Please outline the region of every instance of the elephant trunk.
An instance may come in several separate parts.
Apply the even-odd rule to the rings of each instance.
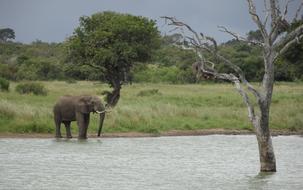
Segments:
[[[105,117],[105,112],[101,112],[100,115],[99,127],[98,132],[98,136],[99,138],[102,130],[103,124]]]

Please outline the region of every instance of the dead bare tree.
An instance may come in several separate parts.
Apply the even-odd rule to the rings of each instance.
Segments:
[[[174,30],[179,28],[183,35],[184,45],[181,46],[186,49],[190,49],[196,52],[200,60],[192,66],[198,71],[196,73],[198,77],[205,76],[209,78],[226,80],[232,82],[241,96],[248,109],[248,116],[254,128],[258,143],[260,160],[260,172],[276,172],[276,162],[269,126],[269,121],[270,107],[272,98],[274,82],[274,64],[277,58],[286,51],[289,47],[298,42],[303,36],[303,24],[288,33],[289,23],[297,19],[302,10],[303,2],[300,3],[293,19],[287,20],[288,12],[288,7],[291,0],[288,0],[284,6],[284,10],[281,11],[279,0],[264,0],[266,16],[262,21],[256,10],[255,4],[253,0],[247,0],[250,15],[260,31],[263,39],[260,41],[252,41],[229,30],[223,26],[219,26],[220,30],[229,34],[237,40],[247,42],[248,44],[260,46],[262,48],[264,61],[264,73],[263,80],[260,86],[256,88],[246,80],[244,72],[236,65],[221,55],[217,47],[217,43],[214,38],[207,36],[202,33],[198,33],[185,23],[173,17],[163,17],[168,23],[168,25],[173,26]],[[217,64],[223,64],[234,71],[231,73],[221,73],[216,70]],[[211,53],[215,61],[210,61],[205,58],[205,52]],[[257,105],[254,105],[249,94],[251,93],[256,100]]]

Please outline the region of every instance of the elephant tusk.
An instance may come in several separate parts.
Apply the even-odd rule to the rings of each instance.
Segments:
[[[112,111],[113,110],[105,110],[101,111],[94,111],[99,114],[105,113],[108,113]]]

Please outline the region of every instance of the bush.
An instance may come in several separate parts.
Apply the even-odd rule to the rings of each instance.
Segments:
[[[9,81],[3,78],[0,78],[0,91],[8,91],[9,89]]]
[[[43,96],[47,95],[47,91],[43,85],[39,83],[35,83],[29,82],[31,83],[25,83],[17,85],[15,90],[19,93],[22,94],[28,94],[33,93],[35,95],[45,95]]]

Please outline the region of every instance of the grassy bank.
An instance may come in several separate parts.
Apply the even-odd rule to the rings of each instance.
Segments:
[[[107,117],[104,124],[104,132],[112,133],[117,132],[137,132],[152,133],[156,134],[173,130],[189,130],[212,129],[220,128],[227,129],[240,129],[253,130],[247,118],[247,110],[240,97],[230,84],[210,84],[188,85],[146,84],[135,84],[123,87],[120,101],[117,106]],[[54,133],[54,126],[52,112],[52,108],[58,97],[66,94],[75,95],[88,94],[101,96],[101,91],[108,89],[107,85],[94,82],[80,82],[74,83],[56,82],[43,82],[48,90],[48,96],[20,95],[13,90],[17,83],[11,83],[10,92],[0,92],[0,133]],[[303,83],[280,83],[275,86],[271,112],[271,124],[271,129],[295,131],[303,130]],[[89,130],[89,133],[96,133],[98,116],[92,114],[92,118]],[[73,133],[77,132],[76,122],[72,122]]]

